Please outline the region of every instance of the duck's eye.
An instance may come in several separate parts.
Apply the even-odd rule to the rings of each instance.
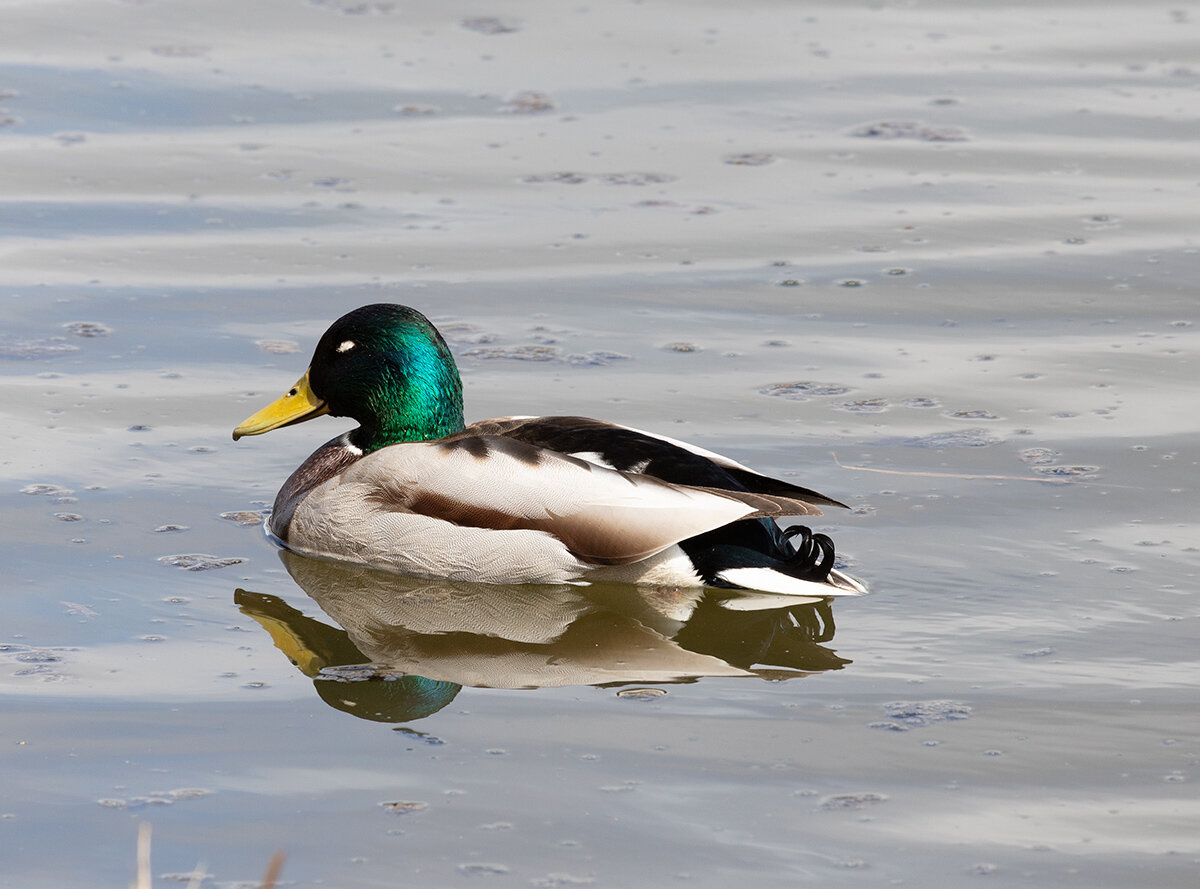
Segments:
[[[335,351],[338,353],[344,353],[349,351],[356,347],[355,341],[349,339],[342,342],[337,346]]]

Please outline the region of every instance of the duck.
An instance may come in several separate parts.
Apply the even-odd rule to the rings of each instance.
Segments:
[[[337,319],[318,340],[308,369],[286,393],[242,422],[233,431],[234,441],[329,415],[349,418],[360,424],[320,446],[285,481],[265,522],[267,532],[281,548],[301,555],[365,565],[411,576],[503,584],[627,583],[686,588],[704,587],[817,598],[862,595],[867,587],[837,566],[833,539],[799,524],[782,527],[780,518],[822,515],[820,506],[845,507],[843,503],[803,487],[765,476],[727,457],[675,439],[610,422],[577,416],[510,416],[465,424],[461,375],[445,339],[423,313],[401,304],[374,304],[358,308]]]

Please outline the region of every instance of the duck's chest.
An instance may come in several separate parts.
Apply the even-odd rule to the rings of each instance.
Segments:
[[[286,481],[277,494],[268,525],[270,532],[285,544],[290,543],[291,527],[297,507],[312,493],[337,477],[362,457],[363,452],[349,443],[348,434],[344,434],[321,446],[298,467]]]

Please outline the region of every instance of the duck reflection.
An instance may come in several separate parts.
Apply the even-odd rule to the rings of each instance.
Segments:
[[[321,561],[283,551],[280,555],[292,578],[342,629],[306,616],[276,597],[237,589],[234,601],[270,634],[275,645],[313,682],[320,697],[332,706],[366,719],[395,723],[423,718],[448,705],[463,686],[515,689],[558,686],[688,682],[711,676],[756,676],[776,681],[844,667],[849,662],[821,644],[833,638],[834,624],[828,601],[739,591],[601,585],[511,586],[409,578],[350,564]]]

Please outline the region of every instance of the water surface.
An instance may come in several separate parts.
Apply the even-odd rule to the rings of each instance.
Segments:
[[[1196,465],[1197,461],[1196,18],[1192,11],[1127,3],[971,4],[638,3],[583,6],[310,2],[77,3],[4,5],[0,378],[8,443],[0,463],[5,522],[0,630],[2,883],[11,887],[120,886],[132,879],[137,822],[153,823],[156,883],[204,864],[211,886],[244,885],[283,847],[292,885],[774,886],[1009,885],[1194,887],[1200,867]],[[442,326],[464,372],[469,420],[524,412],[595,415],[689,440],[850,503],[816,521],[873,595],[835,604],[830,623],[793,614],[796,648],[708,649],[681,630],[682,605],[511,591],[530,617],[475,635],[504,641],[508,681],[460,648],[433,650],[441,629],[406,611],[407,634],[373,651],[348,615],[299,584],[252,521],[294,465],[345,426],[332,418],[233,444],[231,427],[294,382],[324,326],[353,306],[386,299],[416,306]],[[380,654],[424,660],[431,684],[358,703],[319,671]],[[550,681],[527,670],[558,639],[626,647],[588,664],[578,648],[554,649]],[[638,667],[622,662],[650,651],[684,659]]]

